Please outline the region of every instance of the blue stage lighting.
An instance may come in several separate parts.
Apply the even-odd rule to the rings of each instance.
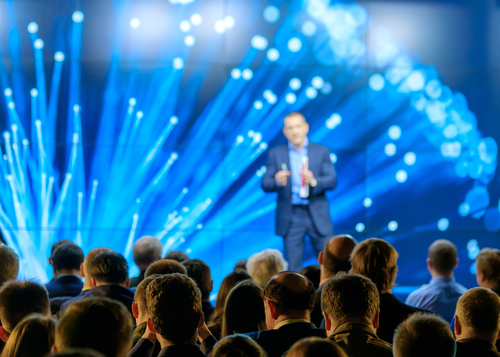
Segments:
[[[195,44],[196,41],[194,36],[190,35],[189,35],[184,38],[184,42],[186,46],[191,47]]]
[[[293,93],[287,93],[285,97],[285,101],[289,104],[293,104],[296,102],[296,98],[297,99],[295,94]]]
[[[225,32],[226,30],[226,26],[224,21],[223,20],[219,20],[214,24],[214,28],[217,33],[221,34]]]
[[[470,213],[470,205],[466,202],[464,202],[459,205],[459,209],[458,210],[460,215],[465,217],[466,216]]]
[[[311,100],[316,98],[318,93],[316,89],[312,87],[308,87],[305,92],[307,98],[311,99]]]
[[[295,53],[296,52],[300,51],[302,47],[302,42],[299,38],[295,37],[293,37],[288,41],[288,45],[287,46],[290,51]]]
[[[252,47],[253,47],[259,50],[263,50],[267,48],[268,44],[268,40],[264,37],[259,35],[256,35],[252,37],[251,42]]]
[[[202,16],[200,14],[196,13],[192,15],[191,15],[190,19],[191,23],[193,26],[197,26],[201,25],[202,21]]]
[[[278,21],[280,17],[280,10],[276,7],[271,5],[269,6],[268,6],[264,9],[263,16],[266,21],[270,23],[274,23]]]
[[[263,108],[263,104],[260,100],[256,100],[254,103],[254,108],[258,110],[262,109]]]
[[[395,221],[390,221],[388,225],[388,229],[393,232],[397,230],[398,228],[398,223]]]
[[[296,90],[295,91],[300,89],[302,84],[299,78],[293,78],[289,81],[289,85],[292,90]]]
[[[36,88],[32,88],[34,89],[31,89],[30,94],[32,97],[37,97],[38,95],[38,90]]]
[[[443,133],[443,134],[446,138],[450,139],[455,138],[458,134],[458,127],[454,124],[449,124],[444,128]]]
[[[493,232],[498,232],[500,229],[500,199],[498,207],[493,207],[488,209],[484,217],[485,226],[488,231]]]
[[[63,62],[65,60],[65,56],[63,52],[59,51],[57,51],[54,55],[54,60],[57,62]]]
[[[330,153],[330,159],[333,164],[334,164],[337,162],[337,158],[338,159],[336,154],[334,153]]]
[[[37,49],[43,49],[44,45],[44,44],[43,40],[38,38],[38,39],[35,40],[33,46]]]
[[[132,18],[129,23],[129,24],[132,29],[136,29],[140,27],[141,23],[139,19],[137,18]]]
[[[226,29],[230,29],[234,27],[235,23],[235,21],[233,17],[231,16],[225,16],[224,21],[224,22]]]
[[[362,232],[365,230],[365,225],[362,223],[358,223],[355,228],[357,232],[361,233]]]
[[[241,78],[241,70],[237,68],[234,68],[231,72],[231,74],[232,78],[237,79]]]
[[[12,92],[11,88],[6,88],[4,91],[4,95],[7,97],[11,97],[12,96]]]
[[[325,83],[321,89],[321,92],[325,95],[327,95],[331,93],[333,88],[331,83],[327,82],[325,82]]]
[[[317,27],[315,23],[312,21],[308,20],[303,23],[301,29],[302,32],[305,36],[310,37],[315,35],[317,31]]]
[[[442,218],[438,221],[437,226],[440,231],[446,231],[449,227],[449,220],[446,218]]]
[[[253,77],[253,71],[247,68],[242,71],[242,78],[246,80],[251,80]]]
[[[38,32],[38,28],[39,28],[37,23],[35,22],[30,22],[27,29],[28,29],[28,32],[34,34]]]
[[[372,90],[376,91],[380,91],[384,88],[385,84],[385,80],[383,76],[381,74],[377,73],[376,73],[372,75],[371,74],[369,81],[369,85]]]
[[[410,90],[414,91],[418,91],[423,89],[425,85],[425,77],[423,72],[419,70],[417,70],[412,72],[409,76],[406,81]]]
[[[393,140],[397,140],[400,139],[401,135],[401,129],[398,125],[394,125],[389,128],[388,133],[389,137]]]
[[[439,81],[435,79],[433,79],[428,82],[425,86],[425,91],[427,95],[429,98],[434,100],[438,99],[441,95],[442,91],[442,87]]]
[[[270,48],[267,52],[267,57],[270,61],[274,62],[278,60],[280,55],[278,50],[274,48]]]
[[[184,60],[181,58],[178,57],[173,60],[173,67],[178,70],[183,68],[184,66]]]
[[[395,155],[397,150],[396,145],[392,143],[389,143],[385,146],[384,151],[387,156],[393,156]]]
[[[448,158],[456,158],[460,156],[461,152],[461,143],[457,141],[453,142],[446,142],[442,144],[441,145],[440,150],[443,157]]]
[[[328,129],[332,130],[342,123],[342,118],[338,113],[334,113],[326,120],[325,124]]]
[[[194,2],[196,0],[169,0],[169,3],[176,5],[177,4],[182,5],[186,5]]]
[[[324,79],[319,76],[315,76],[314,78],[313,76],[311,83],[313,87],[317,89],[321,89],[322,88],[324,84]]]
[[[404,157],[404,161],[407,165],[411,166],[415,164],[416,160],[416,154],[413,152],[407,152]]]
[[[396,174],[396,179],[399,183],[403,183],[407,181],[408,175],[406,171],[404,170],[398,170]]]
[[[82,12],[80,11],[75,11],[72,15],[72,19],[75,23],[79,23],[83,22],[84,18],[84,16]]]
[[[179,27],[182,32],[189,32],[191,30],[191,26],[192,27],[190,22],[186,20],[184,20],[180,22]]]
[[[363,202],[363,205],[368,208],[369,207],[371,207],[373,202],[371,198],[367,197],[369,198],[365,198]]]

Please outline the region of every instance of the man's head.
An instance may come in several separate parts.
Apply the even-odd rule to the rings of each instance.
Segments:
[[[162,275],[174,273],[178,273],[182,274],[187,275],[187,271],[185,267],[180,263],[174,260],[168,259],[163,259],[158,261],[151,264],[148,268],[145,273],[145,277],[157,274]]]
[[[15,252],[10,248],[4,244],[0,244],[0,287],[8,281],[17,279],[19,268],[19,258]]]
[[[457,248],[453,243],[448,240],[440,239],[433,242],[430,246],[428,252],[428,260],[427,258],[428,269],[433,277],[444,276],[452,276],[454,270],[458,264],[457,252]]]
[[[201,293],[194,280],[184,275],[177,273],[173,273],[156,278],[147,286],[147,303],[149,315],[148,324],[149,329],[158,336],[162,348],[167,344],[194,344],[197,336],[197,328],[201,327],[204,321],[202,313]]]
[[[54,272],[54,276],[57,276],[61,274],[73,274],[81,277],[81,272],[80,267],[84,260],[84,256],[83,252],[80,247],[70,242],[71,243],[61,244],[52,252],[51,257],[52,264]]]
[[[351,235],[338,235],[333,237],[325,243],[323,251],[319,253],[318,259],[321,269],[321,280],[326,279],[335,274],[341,271],[349,271],[351,268],[351,264],[349,260],[351,254],[357,242]]]
[[[265,352],[260,345],[251,338],[245,335],[240,334],[228,335],[230,336],[225,337],[217,343],[214,347],[213,353],[212,357],[265,357],[267,356]]]
[[[493,343],[500,337],[500,297],[489,289],[479,287],[471,289],[466,292],[459,298],[456,309],[455,322],[455,335],[458,340],[469,338],[484,340]]]
[[[127,287],[129,283],[128,274],[128,265],[126,260],[121,254],[111,251],[103,251],[98,254],[92,259],[89,272],[91,277],[93,287],[103,285],[121,285]]]
[[[145,278],[137,287],[135,291],[134,297],[134,301],[132,304],[132,310],[134,317],[136,320],[136,325],[138,325],[146,321],[147,321],[148,314],[146,296],[147,286],[156,278],[162,276],[157,274],[153,274]]]
[[[263,287],[266,285],[273,276],[287,269],[288,265],[280,251],[275,249],[266,249],[262,251],[254,254],[248,259],[246,267],[249,274],[256,283]]]
[[[167,259],[174,260],[181,263],[185,261],[190,259],[188,255],[184,252],[180,251],[170,251],[165,255],[164,259]]]
[[[201,292],[203,301],[208,301],[210,297],[210,294],[213,288],[213,282],[211,278],[211,274],[210,269],[208,265],[202,261],[198,259],[190,259],[182,263],[187,271],[187,275],[195,281]]]
[[[393,344],[393,352],[395,357],[419,357],[423,356],[430,357],[454,357],[456,349],[456,342],[449,327],[449,323],[436,315],[415,313],[400,324],[395,332]]]
[[[264,288],[264,296],[266,319],[266,324],[269,329],[273,329],[275,325],[285,320],[299,318],[306,319],[310,319],[310,313],[313,309],[316,297],[316,292],[312,282],[300,274],[293,272],[282,272],[271,279]]]
[[[309,338],[304,338],[295,343],[290,349],[286,355],[288,357],[314,357],[318,356],[339,357],[348,357],[341,347],[334,342],[332,340],[318,337],[307,337]]]
[[[377,287],[380,293],[390,292],[396,279],[397,271],[397,263],[398,253],[390,244],[383,240],[378,238],[370,238],[356,245],[351,254],[351,272],[368,277]]]
[[[499,288],[500,286],[500,250],[492,248],[483,248],[476,257],[476,279],[479,286],[492,289]]]
[[[92,284],[90,270],[91,263],[94,257],[100,253],[103,252],[113,252],[113,250],[109,248],[105,247],[100,247],[92,249],[88,252],[84,260],[84,262],[81,266],[81,273],[84,278],[85,278],[84,283],[83,289],[86,290],[92,288]]]
[[[150,236],[143,236],[136,241],[133,246],[132,250],[134,263],[136,264],[140,271],[146,270],[149,265],[156,261],[161,259],[161,256],[163,247],[160,241],[156,237]]]
[[[0,289],[0,319],[2,323],[2,327],[0,327],[0,337],[3,341],[7,340],[8,336],[20,321],[30,314],[34,313],[38,313],[44,316],[50,316],[50,308],[48,294],[45,288],[39,284],[31,281],[16,281],[12,280],[4,284]]]
[[[301,147],[309,130],[309,126],[305,118],[302,114],[297,112],[289,113],[284,119],[283,133],[288,140],[293,146],[297,147]]]
[[[100,297],[92,297],[76,301],[69,305],[68,309],[58,323],[56,328],[55,349],[59,352],[63,352],[71,348],[89,348],[97,351],[101,353],[106,357],[125,357],[132,346],[132,335],[133,323],[129,312],[123,304],[108,298]]]
[[[379,295],[375,284],[368,278],[358,274],[341,272],[329,278],[323,286],[321,298],[321,305],[325,320],[325,327],[327,331],[327,335],[331,335],[336,328],[341,324],[347,322],[361,322],[372,326],[378,328],[379,306]]]

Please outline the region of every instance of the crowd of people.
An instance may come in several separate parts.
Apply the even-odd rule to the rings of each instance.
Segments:
[[[468,290],[455,281],[453,273],[458,264],[456,246],[448,240],[438,240],[429,247],[427,265],[432,279],[428,284],[410,294],[403,304],[391,292],[396,280],[398,252],[388,242],[374,237],[359,243],[350,235],[338,235],[328,240],[318,257],[318,265],[305,268],[299,272],[287,271],[287,263],[279,250],[267,249],[237,263],[233,271],[223,278],[213,307],[210,297],[214,287],[209,266],[201,260],[192,258],[180,251],[170,251],[162,258],[162,244],[153,236],[138,238],[133,247],[133,259],[140,272],[139,276],[129,279],[129,266],[122,255],[106,247],[96,247],[85,255],[79,247],[70,241],[59,241],[53,245],[49,259],[54,278],[44,286],[33,280],[18,280],[19,258],[6,244],[0,246],[0,357],[41,357],[45,356],[98,357],[204,357],[308,357],[313,356],[360,357],[364,356],[383,357],[451,357],[500,356],[496,345],[500,335],[500,249],[483,248],[476,258],[477,282],[479,286]]]

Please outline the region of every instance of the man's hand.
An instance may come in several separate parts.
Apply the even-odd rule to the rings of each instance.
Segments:
[[[312,172],[313,171],[307,170],[306,171],[302,171],[298,173],[304,178],[306,183],[309,184],[317,182]]]
[[[287,178],[291,175],[291,172],[286,170],[281,170],[276,173],[275,178],[276,182],[281,186],[286,186],[287,182]]]
[[[202,327],[198,328],[198,333],[197,338],[198,342],[202,343],[208,336],[212,335],[205,322]]]

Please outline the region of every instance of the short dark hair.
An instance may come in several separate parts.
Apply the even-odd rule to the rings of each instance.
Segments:
[[[286,355],[288,357],[314,357],[318,356],[341,357],[347,357],[347,355],[339,345],[333,341],[327,338],[322,338],[314,336],[315,337],[310,337],[304,338],[294,343]]]
[[[149,315],[155,329],[160,336],[174,344],[183,344],[196,333],[202,312],[201,294],[194,280],[182,274],[174,273],[158,277],[151,282],[147,288],[147,303]]]
[[[84,255],[82,249],[75,244],[71,243],[67,243],[58,246],[54,251],[51,256],[52,261],[54,265],[57,270],[78,270],[83,262],[84,260]]]
[[[457,248],[450,240],[440,239],[433,242],[430,246],[428,250],[428,257],[433,267],[438,273],[445,274],[451,273],[454,269],[456,264],[457,256]]]
[[[4,244],[0,243],[0,287],[6,282],[10,280],[14,280],[17,279],[19,268],[19,258],[17,254],[10,248]]]
[[[70,348],[90,348],[102,353],[107,357],[122,357],[126,356],[132,346],[132,336],[133,322],[130,313],[122,303],[105,297],[90,297],[72,302],[63,316],[58,322],[56,330],[55,346],[60,353]]]
[[[140,310],[147,309],[147,298],[146,300],[147,287],[154,279],[161,276],[162,275],[156,274],[154,274],[144,278],[144,280],[139,283],[135,291],[134,298],[134,300]]]
[[[464,327],[471,331],[476,336],[497,334],[500,330],[500,297],[490,289],[478,287],[466,291],[458,300],[456,308],[456,314],[459,319],[459,323]]]
[[[71,241],[66,239],[62,239],[62,240],[56,242],[52,245],[51,250],[51,257],[57,248],[65,244],[75,244]]]
[[[318,290],[321,277],[321,270],[319,265],[312,265],[305,267],[300,270],[299,273],[309,279],[313,284],[316,290],[317,288]]]
[[[379,294],[375,285],[369,278],[358,274],[341,272],[329,278],[322,288],[321,303],[322,311],[326,312],[329,316],[337,320],[348,318],[361,318],[369,321],[373,319],[379,309]]]
[[[102,251],[93,258],[91,262],[89,272],[91,277],[97,281],[109,284],[124,284],[128,278],[128,265],[126,260],[121,254],[111,251]]]
[[[35,282],[26,280],[20,281],[16,281],[12,280],[4,284],[0,289],[0,320],[5,330],[10,333],[16,327],[19,322],[32,313],[38,313],[46,316],[50,316],[50,305],[47,290],[41,285]]]
[[[400,324],[395,331],[393,346],[393,352],[395,357],[419,357],[423,356],[432,357],[455,357],[456,343],[452,333],[449,327],[449,323],[438,316],[429,314],[416,313],[412,315]]]
[[[483,248],[475,258],[476,262],[477,273],[484,274],[484,278],[489,281],[496,285],[496,287],[500,287],[500,250],[493,248]]]
[[[145,273],[145,277],[157,274],[162,275],[174,273],[178,273],[182,274],[187,275],[187,271],[185,267],[180,263],[174,260],[168,259],[162,259],[151,264],[147,269]]]
[[[236,334],[225,337],[215,344],[213,351],[213,357],[265,357],[267,356],[265,352],[261,346],[251,338],[248,336],[240,334]]]
[[[248,259],[241,259],[243,260],[239,260],[235,265],[233,269],[233,271],[240,270],[247,271],[246,266]]]
[[[185,252],[179,251],[170,251],[165,255],[164,259],[169,259],[177,261],[181,263],[185,261],[190,259],[190,258]]]
[[[275,303],[279,314],[285,314],[295,310],[312,310],[314,306],[316,298],[316,290],[312,282],[308,279],[302,276],[301,277],[307,281],[307,289],[300,291],[298,291],[283,283],[279,282],[277,278],[278,274],[267,283],[264,289],[264,298]],[[283,272],[279,274],[287,274],[291,272]],[[297,273],[292,273],[298,275]]]
[[[33,357],[43,357],[50,353],[53,343],[54,345],[55,329],[55,320],[50,317],[37,314],[32,314],[23,319],[14,329],[10,335],[8,340],[2,353],[2,357],[28,356]]]
[[[211,274],[209,266],[201,260],[197,259],[190,259],[182,263],[187,270],[187,275],[193,279],[197,284],[201,292],[203,300],[209,299],[211,290]]]

